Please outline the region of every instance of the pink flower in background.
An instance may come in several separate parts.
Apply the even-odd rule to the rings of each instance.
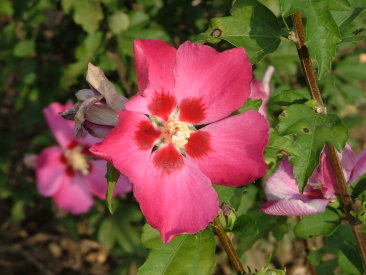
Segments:
[[[251,83],[251,92],[249,97],[252,99],[260,99],[262,100],[262,104],[259,110],[260,113],[265,116],[267,115],[267,105],[269,97],[271,91],[271,87],[269,83],[271,78],[274,71],[274,67],[273,66],[269,66],[266,71],[262,82],[256,79],[253,79]]]
[[[92,146],[91,151],[96,155],[109,161],[134,184],[134,193],[149,224],[161,231],[163,242],[168,242],[177,235],[185,232],[192,234],[205,228],[210,221],[218,214],[219,202],[211,183],[229,186],[240,186],[251,182],[264,174],[266,167],[263,157],[263,151],[268,141],[268,123],[262,115],[255,111],[250,111],[230,117],[231,113],[243,105],[250,93],[251,67],[246,54],[242,47],[219,53],[209,46],[199,45],[186,42],[177,49],[160,40],[136,40],[134,45],[135,59],[140,92],[125,105],[126,109],[119,112],[119,122],[101,143]],[[198,130],[192,125],[206,125]]]
[[[293,171],[292,164],[286,160],[282,161],[277,170],[268,180],[265,188],[265,192],[269,201],[263,204],[261,210],[265,213],[272,215],[293,215],[297,216],[314,214],[324,212],[327,204],[334,200],[337,194],[336,179],[332,171],[331,162],[325,149],[323,150],[319,167],[314,172],[302,195],[299,191],[297,183],[293,175]],[[339,155],[346,180],[350,183],[354,181],[366,172],[366,151],[362,152],[356,159],[349,145],[346,145],[345,149]]]
[[[78,140],[74,136],[74,122],[63,119],[59,114],[61,112],[72,107],[71,104],[62,105],[58,103],[53,103],[43,110],[45,116],[49,127],[59,145],[49,147],[43,150],[36,160],[37,167],[36,168],[37,186],[39,191],[42,195],[52,197],[55,201],[58,207],[68,210],[73,214],[77,214],[85,212],[89,210],[93,203],[92,194],[100,198],[105,198],[107,187],[105,176],[106,170],[106,162],[102,160],[93,160],[89,151],[89,147],[100,140],[88,135]],[[131,185],[127,179],[121,176],[116,186],[115,195],[131,190]]]

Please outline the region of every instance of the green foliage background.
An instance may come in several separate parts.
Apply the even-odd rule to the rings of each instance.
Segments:
[[[304,183],[316,166],[315,162],[303,163],[300,158],[307,152],[300,152],[290,138],[298,129],[288,132],[292,121],[298,124],[301,118],[295,115],[277,120],[284,106],[290,106],[286,111],[291,114],[311,112],[304,120],[308,128],[319,134],[316,150],[320,154],[323,141],[329,138],[322,128],[336,125],[340,138],[338,147],[342,148],[348,138],[340,122],[331,115],[319,122],[305,121],[313,115],[310,108],[299,104],[310,100],[294,45],[287,39],[291,26],[289,18],[279,19],[301,9],[309,21],[307,43],[318,68],[321,89],[330,113],[338,115],[346,126],[360,132],[366,108],[366,62],[361,62],[361,56],[366,54],[363,29],[366,23],[362,0],[335,0],[328,10],[323,1],[238,0],[233,2],[224,0],[193,1],[175,0],[136,0],[132,1],[104,0],[37,0],[21,1],[1,0],[0,5],[0,177],[1,221],[9,221],[14,227],[23,226],[36,219],[39,225],[53,220],[62,225],[73,238],[79,239],[78,225],[84,220],[94,231],[89,237],[102,243],[111,250],[116,263],[113,274],[129,274],[132,266],[141,266],[140,274],[150,274],[161,254],[170,251],[193,256],[196,248],[211,252],[215,249],[213,245],[201,243],[201,239],[213,242],[212,232],[208,229],[197,236],[179,236],[169,248],[163,246],[153,229],[143,225],[144,220],[131,194],[113,202],[114,216],[109,215],[107,207],[99,201],[90,213],[76,217],[70,215],[55,217],[51,201],[37,194],[33,170],[27,167],[23,161],[26,154],[38,154],[42,149],[55,143],[45,123],[41,110],[52,102],[74,101],[74,92],[87,86],[85,75],[88,61],[100,66],[122,95],[129,97],[137,92],[132,46],[134,39],[161,39],[177,47],[186,40],[211,44],[220,51],[235,46],[244,46],[254,64],[254,75],[261,80],[267,66],[274,65],[275,71],[271,84],[273,89],[268,106],[270,124],[280,132],[271,129],[271,141],[265,153],[270,172],[276,168],[278,156],[283,148],[303,165],[299,178]],[[298,223],[290,218],[265,215],[258,210],[265,200],[260,181],[245,187],[234,189],[216,188],[221,200],[235,210],[236,220],[228,222],[228,229],[241,238],[237,242],[238,251],[245,263],[245,253],[256,243],[267,247],[278,241],[321,235],[326,236],[324,248],[310,252],[308,258],[317,268],[319,274],[327,274],[338,267],[345,274],[362,274],[350,228],[345,225],[339,226],[340,220],[336,211],[330,210],[320,216],[315,215]],[[214,264],[211,255],[204,267],[198,263],[186,267],[195,270],[202,268],[209,274]],[[366,138],[357,138],[347,140],[355,147],[366,145]],[[259,108],[260,101],[252,101],[250,106],[242,106],[241,111]],[[365,194],[355,184],[354,189],[365,207]],[[299,133],[298,143],[305,143],[308,139],[305,134]],[[178,264],[164,263],[167,269],[176,270]],[[151,258],[143,264],[148,254],[144,245],[151,250]],[[321,225],[325,218],[332,220],[332,225]],[[335,255],[330,261],[322,259],[325,254]],[[223,253],[219,251],[215,254],[219,260]],[[310,228],[308,224],[319,225]],[[326,31],[318,26],[326,26]]]

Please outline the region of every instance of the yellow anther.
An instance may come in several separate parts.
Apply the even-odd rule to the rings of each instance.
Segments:
[[[78,171],[85,175],[89,174],[89,165],[86,158],[82,153],[81,155],[82,148],[79,146],[72,150],[67,150],[65,151],[65,155],[67,159],[68,164],[70,164],[75,171]]]
[[[179,148],[182,148],[189,141],[187,140],[190,136],[190,131],[187,125],[184,123],[178,120],[170,118],[164,125],[160,127],[161,134],[161,138],[164,139],[164,143],[172,143]]]

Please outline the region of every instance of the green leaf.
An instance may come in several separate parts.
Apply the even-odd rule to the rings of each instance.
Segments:
[[[310,262],[314,265],[318,265],[320,262],[323,255],[319,250],[312,250],[308,253],[307,257]]]
[[[152,249],[146,261],[138,270],[138,275],[159,275],[163,274],[168,275],[186,275],[184,274],[199,275],[211,274],[215,265],[215,249],[216,245],[213,233],[208,228],[193,235],[183,234],[175,237],[171,242],[164,244],[162,242],[158,231],[147,224],[143,228],[142,243],[148,248]]]
[[[341,224],[341,219],[337,212],[331,208],[327,208],[325,212],[317,214],[307,216],[303,216],[302,220],[295,226],[294,231],[295,235],[299,238],[303,238],[304,239],[312,237],[323,236],[328,236],[332,234],[337,228]]]
[[[289,106],[293,104],[301,104],[311,99],[308,91],[306,90],[293,90],[295,91],[289,90],[284,90],[286,91],[282,91],[271,99],[275,104],[282,106]]]
[[[91,33],[96,31],[99,27],[99,23],[103,18],[103,13],[99,2],[95,0],[77,0],[79,1],[74,1],[74,13],[73,17],[75,22],[80,25],[87,32]]]
[[[363,272],[362,262],[359,256],[359,254],[355,246],[352,246],[348,245],[343,247],[338,252],[338,264],[342,271],[345,272],[349,274],[355,274],[359,275],[363,274],[362,270]]]
[[[142,216],[141,212],[136,205],[129,205],[125,203],[116,208],[116,212],[113,216],[109,216],[104,219],[101,223],[99,227],[98,236],[98,241],[102,243],[111,250],[115,245],[119,245],[125,252],[138,254],[141,253],[143,248],[141,244],[140,237],[140,226],[134,225],[141,222]]]
[[[276,17],[267,7],[255,0],[236,0],[230,12],[232,16],[213,18],[211,21],[210,26],[206,32],[199,35],[199,42],[217,43],[222,40],[226,41],[237,47],[244,47],[252,63],[257,63],[266,55],[276,50],[280,43],[281,30]]]
[[[336,53],[336,45],[341,39],[339,30],[326,5],[327,1],[308,1],[304,11],[307,17],[306,32],[306,39],[305,43],[309,48],[310,54],[316,61],[318,65],[318,79],[322,78],[330,71],[332,62]]]
[[[275,154],[277,154],[283,152],[283,151],[291,155],[298,156],[302,154],[299,152],[297,147],[293,146],[294,139],[290,136],[282,136],[277,132],[272,129],[271,128],[270,135],[270,139],[268,144],[266,148],[266,150],[275,150]]]
[[[129,18],[127,14],[121,11],[117,11],[108,17],[108,22],[110,30],[115,34],[118,34],[122,32],[127,30],[129,26]]]
[[[35,48],[35,44],[34,40],[23,40],[16,44],[15,48],[13,50],[13,54],[18,57],[24,57],[34,52]]]
[[[289,155],[289,161],[294,165],[294,175],[298,182],[300,192],[303,192],[308,179],[319,164],[320,155],[325,143],[330,142],[340,152],[342,151],[348,138],[348,133],[347,128],[343,125],[341,121],[337,116],[332,114],[326,115],[316,113],[310,108],[304,105],[294,104],[287,108],[279,117],[279,133],[281,136],[292,135],[294,139],[292,146],[297,149],[297,154]],[[286,147],[282,149],[286,151]]]
[[[306,17],[306,39],[305,43],[309,48],[310,56],[316,60],[318,67],[318,78],[321,79],[328,73],[331,67],[331,64],[335,56],[337,43],[341,41],[340,33],[338,27],[329,10],[328,1],[310,0],[280,0],[281,12],[283,16],[287,16],[299,10],[303,11]]]
[[[340,32],[341,40],[339,43],[354,42],[360,41],[365,38],[365,36],[362,32],[362,24],[360,27],[361,32],[357,31],[357,27],[354,21],[362,11],[361,7],[360,8],[352,9],[344,11],[331,11],[332,16],[336,22],[338,26]]]
[[[283,225],[287,224],[288,216],[274,216],[268,215],[260,211],[260,205],[259,203],[248,210],[247,213],[251,218],[255,219],[258,229],[258,234],[250,237],[240,239],[240,243],[238,245],[238,252],[240,256],[245,251],[251,248],[256,241],[263,238],[267,236],[269,232],[273,232],[274,229],[280,227],[278,231],[284,230]],[[288,231],[288,229],[285,230]]]
[[[247,215],[242,215],[236,219],[232,232],[236,235],[242,238],[250,237],[255,236],[257,235],[259,231],[255,220],[249,216]]]
[[[357,274],[362,274],[362,260],[358,252],[355,238],[351,228],[348,224],[344,224],[339,226],[337,230],[330,236],[325,238],[324,246],[321,250],[325,253],[330,253],[334,255],[337,255],[338,259],[336,259],[338,263],[337,265],[346,273]]]
[[[66,67],[63,75],[61,81],[63,88],[67,89],[77,81],[77,77],[86,71],[88,62],[92,61],[95,57],[100,48],[102,41],[103,36],[102,32],[95,32],[88,35],[83,41],[75,50],[75,55],[78,60],[77,62],[71,64]]]
[[[9,0],[2,0],[0,3],[0,14],[2,14],[12,16],[14,12],[12,4],[13,3]]]
[[[111,214],[113,214],[113,209],[112,202],[114,189],[117,182],[120,176],[120,172],[110,163],[108,161],[107,166],[107,170],[106,177],[108,186],[106,198],[107,202],[108,208]]]
[[[242,107],[239,108],[237,112],[240,113],[242,113],[249,110],[253,110],[258,111],[260,107],[262,104],[262,99],[254,99],[248,98],[248,99]]]

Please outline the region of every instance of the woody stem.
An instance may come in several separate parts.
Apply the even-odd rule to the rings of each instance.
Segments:
[[[364,266],[366,266],[366,239],[364,234],[359,231],[361,225],[359,221],[350,214],[355,211],[353,201],[349,193],[346,179],[345,179],[339,159],[336,150],[332,144],[326,143],[326,149],[328,150],[333,170],[336,176],[337,185],[341,201],[344,207],[345,215],[352,228],[363,262]],[[292,22],[293,20],[295,38],[294,41],[296,45],[300,61],[305,74],[308,86],[311,92],[312,98],[317,101],[318,106],[320,107],[319,112],[321,114],[325,114],[326,110],[320,92],[313,68],[312,60],[311,60],[307,46],[305,44],[305,33],[300,10],[292,15]]]
[[[220,242],[228,256],[230,261],[232,264],[237,274],[245,274],[245,270],[240,261],[238,254],[237,254],[231,241],[228,237],[223,227],[222,226],[218,217],[216,217],[213,222],[213,227],[218,238],[219,238]]]

